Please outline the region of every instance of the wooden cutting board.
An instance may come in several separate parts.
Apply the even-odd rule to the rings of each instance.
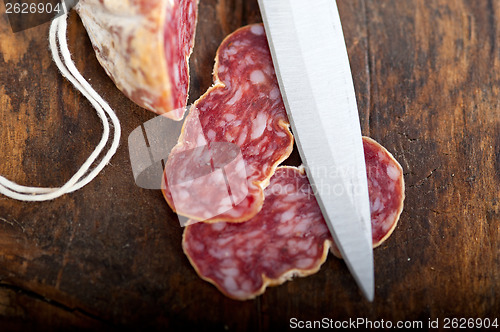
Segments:
[[[167,330],[229,330],[256,331],[289,328],[291,318],[302,320],[365,318],[374,321],[419,320],[427,327],[428,321],[448,317],[499,318],[500,303],[500,2],[493,0],[338,0],[356,89],[363,133],[382,143],[404,167],[406,186],[405,208],[394,234],[375,251],[376,301],[365,302],[342,261],[330,256],[318,274],[269,289],[254,301],[238,302],[224,297],[215,287],[199,278],[180,249],[182,230],[159,191],[139,189],[134,183],[128,153],[127,138],[133,129],[155,116],[133,104],[118,91],[97,62],[83,25],[74,13],[69,18],[69,43],[76,66],[116,111],[123,127],[121,147],[104,172],[84,189],[50,202],[22,203],[0,196],[0,330],[53,329],[75,327],[108,330],[125,326]],[[58,72],[48,51],[48,24],[15,34],[11,32],[4,9],[0,5],[0,174],[19,183],[41,186],[62,185],[86,159],[100,138],[102,127],[91,105]],[[262,21],[255,0],[201,0],[195,50],[191,62],[191,102],[210,86],[214,54],[223,37],[241,26]],[[289,163],[298,163],[296,153]]]

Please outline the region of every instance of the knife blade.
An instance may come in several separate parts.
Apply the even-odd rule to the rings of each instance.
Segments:
[[[312,3],[304,0],[258,0],[280,88],[301,158],[328,227],[350,271],[366,298],[372,302],[374,297],[374,274],[370,212],[366,171],[359,118],[349,61],[338,11],[335,0],[316,0]]]

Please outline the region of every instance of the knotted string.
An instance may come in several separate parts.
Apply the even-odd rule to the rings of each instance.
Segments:
[[[76,173],[62,186],[58,188],[52,188],[32,187],[20,185],[0,176],[0,193],[14,199],[24,201],[42,201],[51,200],[80,189],[94,179],[109,162],[118,149],[121,133],[120,123],[115,113],[110,107],[83,77],[75,66],[71,58],[66,39],[67,23],[68,14],[66,13],[52,20],[50,28],[49,41],[53,59],[63,76],[67,78],[92,104],[103,124],[103,132],[101,140],[92,153]],[[109,119],[114,128],[112,144],[104,156],[96,166],[91,170],[92,165],[103,151],[109,139],[110,129]]]

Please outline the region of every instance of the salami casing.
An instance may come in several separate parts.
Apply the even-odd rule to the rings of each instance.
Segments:
[[[138,105],[159,114],[178,120],[182,118],[187,101],[189,82],[189,70],[188,61],[193,47],[197,16],[197,0],[80,0],[75,8],[80,16],[92,42],[97,58],[107,73],[123,93]]]
[[[260,23],[241,28],[230,35],[223,41],[217,52],[214,70],[214,84],[201,98],[196,101],[185,121],[178,143],[172,151],[166,163],[163,192],[167,202],[177,214],[189,217],[193,220],[212,222],[220,221],[243,222],[255,216],[262,207],[264,196],[263,190],[267,185],[278,164],[289,156],[293,148],[293,138],[290,132],[288,120],[275,74],[264,30]],[[213,142],[225,142],[236,145],[240,150],[246,181],[242,181],[243,189],[231,187],[231,193],[247,193],[242,199],[230,201],[226,190],[219,190],[213,177],[192,181],[192,174],[199,173],[199,169],[204,167],[200,163],[205,160],[198,155],[199,148],[206,145],[210,147]],[[184,177],[190,180],[183,187],[181,182]],[[203,162],[208,168],[210,161]],[[238,173],[232,177],[238,179]]]
[[[267,286],[279,285],[295,276],[306,276],[317,272],[326,259],[329,247],[338,256],[338,251],[333,242],[303,168],[286,167],[278,167],[268,186],[265,190],[265,200],[262,210],[253,218],[243,223],[197,223],[186,227],[183,237],[183,249],[194,268],[202,278],[212,283],[222,292],[229,297],[240,300],[250,299],[262,294]],[[402,168],[386,149],[371,139],[365,137],[363,141],[368,179],[374,246],[380,245],[394,230],[403,207],[404,187]]]

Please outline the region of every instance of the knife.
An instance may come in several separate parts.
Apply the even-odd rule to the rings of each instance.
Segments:
[[[311,184],[315,190],[315,195],[329,229],[350,271],[366,298],[371,302],[374,297],[374,274],[370,211],[366,170],[358,112],[348,56],[337,6],[335,0],[316,0],[312,2],[304,0],[258,0],[282,96],[296,140],[297,146]]]

